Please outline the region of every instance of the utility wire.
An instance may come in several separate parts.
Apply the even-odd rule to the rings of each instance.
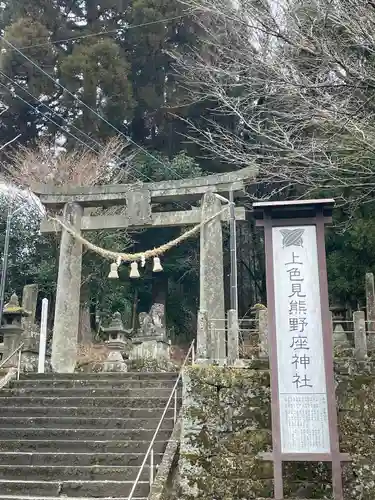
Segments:
[[[41,101],[35,96],[27,90],[25,89],[17,82],[0,70],[0,75],[8,79],[12,84],[17,85],[20,89],[31,97],[41,105],[54,114],[66,122],[68,127],[71,127],[76,130],[81,134],[86,137],[99,147],[99,151],[97,151],[87,144],[81,140],[79,140],[77,136],[71,133],[66,131],[62,126],[53,121],[53,123],[66,133],[69,133],[72,137],[91,150],[98,153],[102,147],[100,143],[83,131],[81,130],[73,124],[68,123],[68,121],[65,117],[54,110],[45,103]],[[138,170],[133,166],[130,167],[137,172],[135,173],[142,175],[147,180],[152,180],[144,174]],[[121,163],[125,160],[117,155],[115,156]],[[46,114],[42,114],[40,110],[37,111],[49,120],[49,116]],[[133,174],[133,178],[136,182],[139,180]],[[12,91],[6,87],[11,93]],[[120,169],[120,166],[115,166]]]
[[[44,43],[20,47],[19,49],[22,50],[47,46],[52,44],[56,44],[68,42],[74,40],[78,40],[87,38],[92,37],[116,33],[120,31],[127,31],[132,29],[145,27],[179,19],[194,11],[190,9],[177,16],[148,22],[136,25],[130,25],[126,27],[119,27],[114,30],[106,30],[101,32],[88,34],[86,35],[81,35],[59,40],[51,41]]]
[[[66,133],[72,137],[85,147],[89,149],[97,154],[98,152],[92,147],[88,145],[73,134],[67,130],[66,130],[60,125],[47,115],[43,113],[38,109],[30,103],[17,94],[16,92],[9,89],[6,85],[1,82],[0,81],[0,85],[7,90],[13,96],[11,97],[15,97],[31,108],[38,114],[42,115],[50,121],[55,125],[61,129]]]
[[[90,146],[70,132],[64,128],[49,116],[42,112],[37,108],[17,94],[16,92],[11,90],[4,84],[0,82],[0,85],[7,90],[13,96],[19,99],[25,104],[31,108],[38,114],[42,116],[48,120],[56,126],[72,137],[85,147],[97,154],[99,153],[91,146]],[[153,180],[145,174],[144,174],[133,167],[132,168],[138,173],[142,175],[151,182],[153,182]],[[39,103],[48,108],[46,104],[40,102],[37,98],[27,91],[25,91]],[[175,205],[185,210],[187,208],[179,202],[175,202]],[[17,82],[13,82],[17,85],[23,90],[25,90]],[[137,183],[138,179],[133,175],[133,178]],[[125,161],[119,157],[117,157],[121,162]],[[120,169],[122,167],[118,166],[116,167]],[[189,208],[192,208],[191,203]],[[65,121],[67,120],[62,117]],[[53,112],[55,111],[49,109]],[[100,146],[101,147],[100,143],[98,143]]]
[[[52,77],[38,65],[10,42],[3,37],[5,36],[0,36],[1,39],[10,47],[18,53],[23,57],[31,64],[40,71],[52,81],[61,88],[65,91],[74,99],[82,105],[114,130],[128,141],[130,142],[140,150],[165,168],[166,168],[181,179],[184,179],[175,170],[169,167],[146,149],[127,136],[100,114],[94,110],[76,96],[60,83]]]

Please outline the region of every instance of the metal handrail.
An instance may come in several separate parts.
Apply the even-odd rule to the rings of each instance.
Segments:
[[[179,382],[181,378],[183,369],[184,369],[191,354],[192,358],[192,362],[194,365],[195,357],[195,351],[194,346],[195,342],[194,340],[191,344],[187,354],[181,367],[177,378],[173,388],[158,424],[139,470],[139,471],[132,488],[127,499],[128,500],[132,500],[135,491],[148,458],[150,455],[150,485],[151,487],[153,482],[154,476],[154,456],[153,449],[156,438],[163,422],[170,405],[173,397],[174,397],[174,424],[177,420],[177,390]]]
[[[14,356],[17,352],[19,353],[18,357],[17,372],[17,380],[19,380],[20,375],[20,371],[22,348],[24,345],[24,343],[21,343],[7,358],[0,363],[0,369],[4,366],[6,362]]]

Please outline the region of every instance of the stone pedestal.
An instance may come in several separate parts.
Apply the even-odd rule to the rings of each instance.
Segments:
[[[223,247],[221,215],[218,216],[202,226],[200,234],[200,303],[199,310],[207,312],[207,317],[208,325],[214,324],[211,334],[207,339],[210,343],[207,347],[207,353],[208,359],[221,363],[225,361],[226,356],[225,333],[224,279],[223,262]],[[204,194],[201,208],[202,213],[201,217],[203,222],[222,210],[222,206],[220,200],[211,192]]]
[[[103,371],[106,372],[127,372],[127,366],[120,351],[111,351],[103,365]]]
[[[54,372],[61,373],[73,373],[76,365],[77,355],[77,345],[79,322],[79,310],[81,279],[82,253],[82,244],[75,239],[68,231],[62,229],[60,249],[59,266],[56,296],[56,300],[53,337],[52,344],[52,367]],[[64,208],[63,218],[65,222],[72,227],[76,232],[80,233],[81,223],[81,218],[83,214],[83,208],[75,203],[68,203]]]
[[[161,337],[146,337],[137,337],[133,339],[133,346],[128,359],[133,360],[151,358],[157,360],[170,360],[170,344],[165,338]]]

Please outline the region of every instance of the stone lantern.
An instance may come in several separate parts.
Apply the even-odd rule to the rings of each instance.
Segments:
[[[0,327],[0,332],[4,339],[4,352],[3,357],[6,358],[21,344],[21,336],[23,331],[22,320],[23,317],[28,317],[30,313],[26,311],[20,306],[18,298],[16,294],[13,294],[9,302],[4,306],[2,318],[2,324]],[[5,365],[6,367],[15,366],[17,357],[13,356]]]
[[[107,360],[104,363],[104,371],[121,372],[127,372],[127,367],[123,355],[127,357],[130,343],[128,339],[132,332],[132,330],[125,329],[119,312],[115,312],[113,316],[110,325],[106,328],[102,328],[103,332],[107,335],[107,339],[105,343],[110,350]]]

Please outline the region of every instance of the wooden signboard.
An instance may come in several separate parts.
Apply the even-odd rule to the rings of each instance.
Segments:
[[[348,457],[340,453],[338,432],[333,363],[332,329],[329,311],[324,232],[324,224],[330,221],[334,199],[288,202],[263,202],[253,204],[257,225],[264,227],[265,235],[266,270],[270,352],[273,450],[270,457],[274,463],[274,486],[275,500],[284,499],[282,469],[282,461],[331,461],[334,500],[343,500],[341,462]]]

